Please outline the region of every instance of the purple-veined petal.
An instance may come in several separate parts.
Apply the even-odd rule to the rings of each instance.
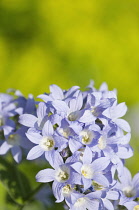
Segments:
[[[58,203],[63,201],[64,199],[64,197],[62,193],[62,187],[64,186],[63,183],[62,183],[55,181],[54,181],[52,185],[52,187],[53,193],[55,197],[57,200],[56,202]]]
[[[30,127],[34,127],[34,125],[37,121],[38,120],[37,117],[33,116],[35,115],[27,114],[22,114],[24,115],[20,115],[19,118],[19,123],[25,126]]]
[[[106,82],[103,82],[100,87],[99,90],[103,92],[104,91],[108,91],[108,86]]]
[[[91,149],[87,146],[86,147],[83,154],[83,160],[82,158],[83,164],[90,164],[92,161],[92,153]]]
[[[74,86],[70,88],[65,94],[65,98],[67,98],[68,96],[68,98],[72,96],[73,96],[73,94],[81,87],[77,86]]]
[[[15,110],[16,107],[14,103],[10,103],[10,105],[9,103],[7,107],[6,105],[3,109],[3,112],[7,113],[8,112],[9,112],[9,116],[13,116],[12,112],[11,114],[10,111]]]
[[[59,153],[58,151],[54,151],[54,167],[55,169],[59,167],[60,165],[64,164],[63,159]]]
[[[91,186],[92,182],[92,180],[91,179],[87,179],[84,177],[82,177],[83,184],[84,186],[84,190],[86,190]]]
[[[107,108],[107,109],[103,111],[103,115],[107,117],[107,118],[111,118],[111,108]]]
[[[118,104],[117,103],[117,94],[116,96],[117,92],[115,88],[113,91],[107,91],[104,93],[103,94],[104,98],[113,99],[115,99],[115,101],[114,105]]]
[[[55,143],[55,147],[58,147],[58,151],[61,152],[63,149],[67,147],[68,140],[65,138],[61,136],[54,136]]]
[[[29,152],[27,156],[28,161],[29,160],[32,160],[37,158],[41,156],[44,152],[40,146],[38,145],[36,146],[34,146]]]
[[[70,99],[70,112],[74,112],[80,110],[81,109],[83,104],[83,99],[82,94],[79,90],[78,92],[78,96],[77,97],[72,99],[71,101]]]
[[[5,140],[2,145],[0,147],[0,155],[5,155],[9,150],[9,149],[13,146],[9,145]]]
[[[86,195],[88,197],[91,199],[93,198],[100,199],[102,196],[102,191],[98,190],[94,192],[92,192]]]
[[[55,176],[55,170],[51,169],[45,169],[40,171],[39,171],[36,176],[36,181],[39,182],[43,182],[44,183],[53,181]]]
[[[27,138],[32,142],[35,144],[39,144],[41,139],[42,139],[42,136],[37,132],[32,132],[28,130],[28,132],[26,134]]]
[[[52,167],[56,169],[56,168],[60,167],[58,166],[63,164],[63,160],[61,156],[58,151],[53,150],[51,151],[46,151],[45,153],[45,157],[48,162],[49,162]]]
[[[119,194],[117,191],[111,190],[107,192],[107,194],[106,198],[110,200],[118,200],[120,195]]]
[[[114,206],[112,204],[108,199],[104,198],[103,201],[103,203],[106,209],[109,210],[114,210]]]
[[[69,141],[69,147],[72,153],[73,153],[78,150],[78,149],[82,147],[82,144],[74,139],[71,138]]]
[[[48,120],[49,121],[45,121],[47,122],[45,123],[43,128],[42,131],[43,136],[52,136],[54,132],[54,130],[51,122]]]
[[[14,160],[18,163],[21,161],[22,157],[22,152],[20,147],[19,146],[15,146],[11,148],[11,150]]]
[[[113,121],[122,129],[127,132],[131,132],[131,129],[129,123],[123,119],[117,119]]]
[[[49,96],[45,94],[41,94],[36,97],[39,98],[46,102],[51,101],[52,101],[52,100],[51,96]]]
[[[58,86],[53,84],[54,85],[50,85],[50,90],[52,97],[56,100],[63,100],[64,97],[62,89]]]
[[[88,123],[93,122],[96,120],[96,117],[92,114],[90,110],[85,110],[83,114],[80,118],[79,121],[84,123]]]
[[[14,129],[15,128],[7,125],[6,124],[3,128],[5,138],[6,137],[14,130]]]
[[[119,158],[126,159],[127,159],[133,156],[133,151],[130,147],[128,148],[120,146],[118,148],[118,152],[115,154],[117,154]]]
[[[94,180],[95,181],[99,184],[103,186],[104,186],[108,187],[109,185],[109,183],[106,177],[100,173],[95,173],[93,178]]]
[[[72,193],[71,196],[71,201],[73,205],[77,200],[78,199],[82,197],[83,197],[83,195],[79,193]]]
[[[134,210],[134,207],[137,206],[138,208],[135,209],[135,210],[139,208],[139,206],[137,202],[133,201],[128,202],[124,203],[124,206],[129,210]]]
[[[65,102],[64,101],[56,100],[52,102],[53,107],[55,108],[58,113],[61,112],[59,113],[64,112],[66,115],[68,113],[69,109],[69,108]]]
[[[81,175],[77,173],[72,171],[71,177],[69,181],[71,184],[77,184],[81,185],[82,184],[81,179]]]
[[[102,171],[103,170],[109,165],[110,161],[108,157],[103,157],[99,158],[93,161],[92,166],[94,171]]]
[[[46,115],[47,114],[46,111],[47,107],[46,109],[46,104],[44,102],[40,102],[38,106],[37,111],[38,121],[41,122],[42,120]]]
[[[83,163],[77,162],[73,164],[72,163],[71,167],[80,174],[81,174],[81,170],[82,164]]]
[[[15,109],[15,112],[20,115],[22,115],[24,110],[22,107],[18,107],[20,108]]]
[[[123,103],[121,103],[116,106],[115,105],[114,112],[112,115],[112,119],[114,118],[116,118],[114,119],[119,118],[125,115],[127,111],[127,107],[124,101]]]
[[[139,190],[139,171],[133,178],[133,184],[137,189],[138,187],[138,192]]]
[[[82,124],[79,124],[79,122],[75,121],[72,122],[71,120],[71,124],[69,125],[69,129],[70,127],[76,134],[80,134],[79,133],[82,129]]]
[[[131,185],[132,179],[132,177],[130,172],[125,166],[123,169],[123,172],[122,176],[119,176],[119,179],[121,183],[126,185],[128,185],[126,186]]]
[[[124,145],[129,143],[129,142],[131,138],[131,133],[127,133],[127,134],[121,137],[117,138],[115,139],[117,139],[117,143]]]
[[[83,209],[91,210],[95,210],[93,209],[97,210],[100,210],[99,205],[99,201],[95,199],[91,200],[93,199],[90,200],[90,199],[86,201],[84,205],[79,208],[85,210]]]
[[[107,109],[103,112],[103,115],[113,120],[114,120],[123,116],[124,116],[127,110],[127,107],[124,102],[122,103],[121,103],[115,106],[113,106]]]
[[[79,161],[80,156],[80,152],[78,151],[76,152],[74,152],[74,154],[66,159],[65,163],[73,163]]]

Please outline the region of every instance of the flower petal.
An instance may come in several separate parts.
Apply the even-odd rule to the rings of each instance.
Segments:
[[[55,100],[59,99],[57,100],[62,100],[64,97],[62,89],[58,86],[53,84],[54,85],[50,85],[50,91],[52,96]]]
[[[103,175],[99,173],[95,173],[94,177],[93,178],[97,183],[105,187],[105,186],[108,187],[109,185],[109,183],[106,177]]]
[[[83,177],[82,178],[83,183],[84,187],[84,190],[86,190],[91,186],[92,182],[92,180],[91,179],[87,179]]]
[[[62,184],[64,187],[63,183],[62,183],[55,181],[54,181],[52,185],[52,187],[53,193],[55,197],[57,200],[56,202],[58,203],[63,201],[64,199],[64,197],[61,191],[62,189]]]
[[[114,208],[112,204],[109,200],[105,198],[104,200],[103,198],[103,201],[104,205],[107,210],[114,210]]]
[[[69,111],[69,107],[67,105],[64,101],[56,100],[52,102],[53,107],[55,108],[58,113],[64,112],[65,114]]]
[[[52,136],[54,132],[54,130],[52,124],[48,119],[44,125],[42,132],[43,136]]]
[[[10,145],[5,141],[4,141],[0,148],[0,155],[4,155],[8,152],[11,147],[11,145]]]
[[[34,127],[34,125],[37,121],[38,120],[36,116],[29,114],[22,114],[24,115],[20,115],[19,118],[19,123],[25,126],[30,127]]]
[[[80,174],[81,174],[81,170],[82,164],[83,163],[77,162],[73,164],[72,163],[71,167]]]
[[[18,163],[21,161],[22,157],[22,152],[20,147],[19,146],[15,146],[11,148],[11,151],[15,161]]]
[[[80,110],[82,108],[83,102],[83,97],[81,92],[80,91],[76,91],[78,92],[78,96],[77,97],[72,99],[71,101],[70,99],[70,106],[69,104],[70,108],[70,112],[74,112]]]
[[[46,159],[52,167],[56,169],[56,168],[60,167],[58,166],[63,164],[63,160],[61,156],[58,151],[52,150],[54,151],[46,151],[45,153],[45,157]]]
[[[92,153],[91,149],[87,146],[86,147],[83,154],[83,160],[82,158],[83,164],[90,164],[92,161]]]
[[[41,156],[44,152],[39,145],[35,146],[29,151],[29,152],[27,156],[28,161],[29,160],[32,160],[37,158]]]
[[[42,183],[50,182],[54,180],[55,170],[51,169],[45,169],[40,171],[39,171],[36,176],[36,181],[39,182],[44,182]]]
[[[95,172],[98,171],[102,171],[103,170],[109,165],[110,161],[108,157],[103,157],[99,158],[93,161],[92,165],[93,169]]]
[[[41,122],[42,120],[46,115],[46,108],[47,110],[46,105],[44,102],[40,102],[38,106],[37,111],[38,121]]]
[[[69,147],[72,153],[73,153],[78,150],[78,149],[82,147],[82,144],[74,139],[71,138],[69,141]]]
[[[32,142],[35,144],[39,144],[40,142],[40,140],[42,137],[39,133],[34,131],[34,132],[30,130],[28,130],[28,132],[26,134],[27,138]]]
[[[129,123],[123,119],[117,119],[113,121],[122,129],[127,132],[131,132],[131,129]]]
[[[125,148],[127,147],[119,146],[118,148],[118,152],[115,154],[119,155],[117,156],[123,159],[127,159],[133,156],[133,151],[131,147]]]

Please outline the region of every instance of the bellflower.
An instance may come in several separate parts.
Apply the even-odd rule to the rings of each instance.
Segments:
[[[110,162],[108,158],[106,157],[102,157],[97,159],[92,162],[92,152],[89,147],[86,147],[86,148],[83,155],[82,164],[81,162],[77,162],[71,165],[71,166],[74,170],[80,174],[82,181],[83,186],[84,184],[84,190],[87,190],[92,184],[92,180],[96,181],[96,182],[105,186],[109,186],[109,182],[105,176],[104,176],[102,171],[108,166]]]
[[[53,166],[55,159],[57,159],[60,154],[59,155],[59,151],[60,151],[66,147],[67,140],[64,138],[54,134],[54,130],[52,125],[50,121],[47,121],[44,125],[42,131],[42,135],[38,132],[36,130],[34,131],[33,129],[29,129],[26,135],[31,142],[35,144],[36,144],[29,152],[27,158],[28,160],[32,160],[37,158],[41,156],[44,152],[45,153],[45,157],[48,162]]]
[[[120,204],[122,204],[122,206],[125,202],[129,202],[135,200],[138,196],[139,198],[139,173],[136,174],[133,178],[134,179],[132,179],[130,171],[125,167],[124,168],[122,176],[119,176],[120,184],[121,196],[120,200]]]
[[[133,155],[133,151],[130,145],[131,133],[130,125],[122,117],[127,113],[127,107],[125,103],[118,103],[116,90],[109,91],[106,82],[97,90],[94,86],[93,80],[84,92],[78,86],[74,86],[67,90],[62,90],[58,85],[50,85],[50,93],[41,94],[37,97],[42,100],[36,102],[31,94],[26,99],[20,91],[15,91],[13,96],[6,94],[0,94],[0,136],[1,140],[0,147],[0,155],[4,155],[10,150],[16,162],[20,162],[22,157],[22,152],[26,154],[25,149],[27,149],[27,160],[33,160],[45,157],[42,161],[49,161],[49,168],[39,171],[36,176],[37,182],[47,183],[52,181],[52,191],[57,203],[65,202],[70,210],[99,210],[103,209],[110,210],[119,209],[123,207],[129,210],[138,210],[139,184],[139,178],[138,173],[132,178],[130,172],[124,166],[125,160],[129,158]]]

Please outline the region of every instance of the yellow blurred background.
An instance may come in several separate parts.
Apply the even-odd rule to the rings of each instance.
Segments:
[[[5,92],[9,88],[14,88],[19,89],[26,95],[30,93],[37,95],[48,91],[49,85],[54,83],[60,86],[64,89],[68,89],[73,85],[79,85],[82,89],[86,87],[92,78],[95,82],[97,89],[103,81],[106,81],[111,91],[115,87],[118,92],[119,103],[125,101],[129,108],[127,118],[133,129],[131,144],[135,151],[135,156],[126,162],[133,174],[139,170],[138,157],[139,159],[139,136],[136,132],[139,128],[139,105],[138,107],[139,99],[139,1],[135,0],[92,0],[80,1],[74,0],[0,0],[0,76],[1,92]],[[136,124],[136,129],[133,128]]]
[[[138,91],[139,87],[138,77],[139,71],[139,2],[136,0],[107,0],[103,1],[91,0],[82,1],[64,0],[0,0],[0,69],[1,91],[5,91],[8,87],[20,89],[23,93],[27,94],[31,92],[35,95],[48,91],[48,86],[53,83],[60,85],[64,89],[68,88],[72,85],[79,85],[83,88],[89,83],[90,78],[94,80],[97,87],[105,80],[111,89],[115,87],[118,91],[119,101],[125,101],[130,105],[138,101],[139,97]]]

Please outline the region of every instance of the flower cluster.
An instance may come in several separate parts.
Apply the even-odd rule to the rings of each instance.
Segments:
[[[131,136],[131,131],[128,122],[120,118],[124,116],[127,110],[127,106],[123,103],[118,104],[116,90],[109,91],[107,86],[104,82],[98,90],[94,88],[93,82],[91,82],[85,91],[81,91],[78,86],[74,86],[66,91],[55,85],[50,85],[50,94],[44,94],[37,96],[42,101],[35,103],[31,94],[27,99],[17,90],[12,97],[10,94],[0,94],[0,128],[3,139],[0,149],[0,154],[4,156],[10,148],[14,158],[18,163],[21,159],[21,147],[28,149],[27,160],[34,160],[41,157],[49,163],[50,167],[40,171],[36,176],[36,180],[43,183],[52,182],[52,190],[57,202],[65,201],[69,210],[90,210],[94,209],[99,210],[107,209],[110,210],[124,208],[130,210],[139,210],[139,205],[138,201],[139,193],[139,172],[134,176],[133,181],[129,171],[124,165],[125,159],[129,158],[133,155],[133,151],[129,143]]]

